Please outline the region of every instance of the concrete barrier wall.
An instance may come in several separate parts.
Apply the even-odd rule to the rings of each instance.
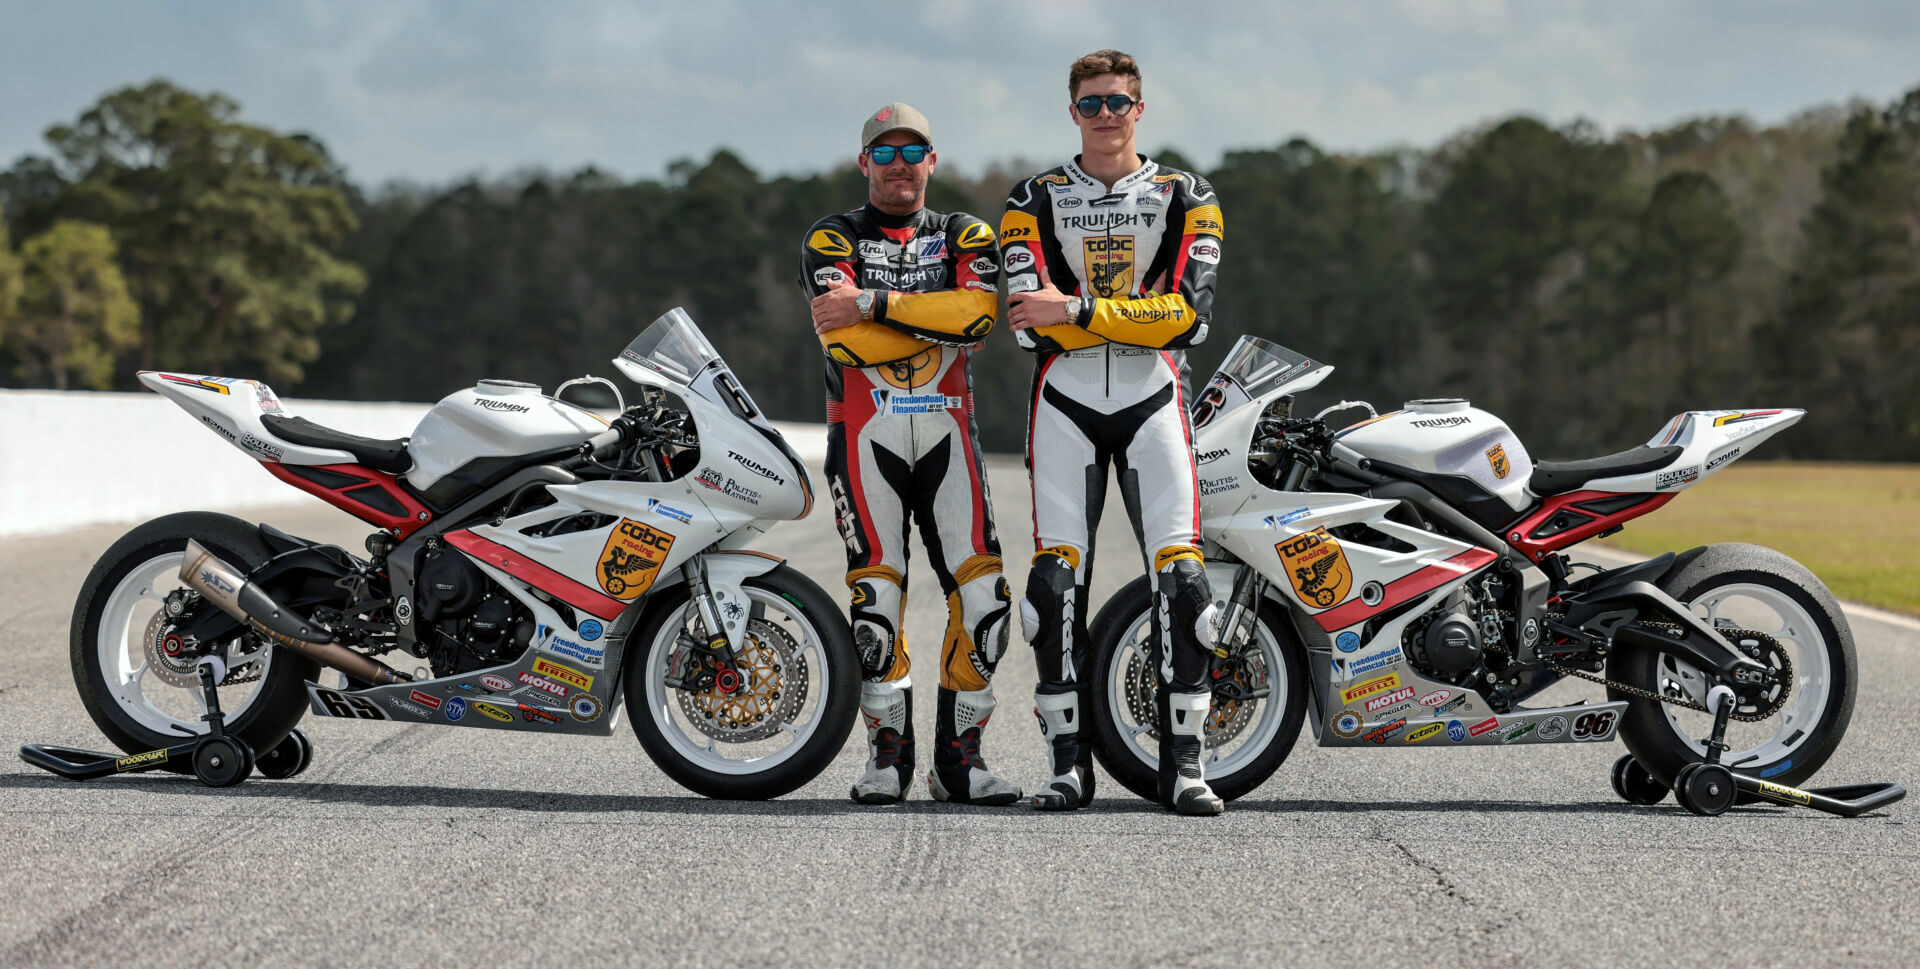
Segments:
[[[222,511],[272,506],[325,504],[271,477],[259,464],[200,425],[182,409],[156,394],[0,390],[0,535],[33,534],[98,523],[143,521],[170,512],[196,509]],[[377,403],[282,399],[287,412],[342,431],[372,438],[406,437],[431,405],[420,403]],[[824,425],[780,424],[779,428],[802,458],[817,468],[826,454]]]

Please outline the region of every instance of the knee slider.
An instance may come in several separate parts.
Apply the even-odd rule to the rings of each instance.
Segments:
[[[1203,649],[1214,650],[1216,637],[1217,613],[1201,562],[1191,558],[1181,558],[1166,564],[1156,577],[1158,591],[1169,603],[1173,629],[1190,630]]]
[[[1034,558],[1029,574],[1025,596],[1020,605],[1023,634],[1030,643],[1062,628],[1063,618],[1073,614],[1075,590],[1075,576],[1073,567],[1063,556],[1049,552],[1042,552]]]
[[[882,679],[891,671],[895,658],[902,589],[884,576],[865,576],[850,582],[852,593],[851,622],[853,635],[864,673],[868,679]]]

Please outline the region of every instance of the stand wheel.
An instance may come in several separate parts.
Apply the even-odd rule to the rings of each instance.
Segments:
[[[1624,755],[1614,764],[1611,774],[1613,790],[1622,800],[1639,805],[1651,805],[1659,803],[1667,795],[1669,788],[1650,773],[1630,755]]]
[[[201,740],[194,748],[192,763],[194,774],[204,784],[211,787],[233,786],[245,778],[254,766],[254,756],[247,744],[236,737],[209,737]]]
[[[1733,806],[1738,792],[1732,773],[1722,765],[1701,763],[1684,768],[1676,779],[1674,790],[1677,801],[1688,811],[1699,816],[1719,816]]]
[[[313,748],[309,739],[300,731],[296,729],[274,747],[258,757],[255,768],[262,776],[271,779],[286,779],[297,775],[306,769],[311,760]]]

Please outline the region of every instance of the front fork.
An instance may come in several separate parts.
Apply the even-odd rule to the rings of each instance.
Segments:
[[[1211,647],[1210,679],[1215,693],[1228,700],[1252,700],[1269,695],[1271,691],[1263,658],[1250,648],[1254,641],[1253,625],[1257,618],[1258,605],[1265,593],[1267,579],[1250,566],[1243,566],[1238,574],[1215,640]]]
[[[701,693],[710,688],[722,694],[731,694],[739,689],[743,680],[736,663],[736,656],[725,632],[720,610],[709,589],[701,556],[695,555],[681,567],[682,575],[706,633],[705,642],[683,628],[670,655],[665,680],[667,686],[678,689],[691,689]]]

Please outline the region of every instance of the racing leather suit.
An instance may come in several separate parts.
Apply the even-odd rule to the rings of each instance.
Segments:
[[[970,355],[995,324],[1000,257],[991,226],[972,216],[921,210],[902,218],[867,206],[815,222],[802,248],[802,284],[811,298],[839,280],[876,293],[870,319],[820,334],[826,360],[828,443],[826,469],[840,532],[847,549],[852,624],[864,671],[861,706],[870,741],[870,759],[851,796],[862,803],[891,803],[905,796],[915,766],[907,640],[903,626],[910,522],[915,520],[946,599],[949,618],[943,637],[934,767],[927,779],[936,799],[998,805],[1018,800],[1021,791],[992,774],[979,754],[980,734],[995,707],[990,678],[1006,646],[1009,599],[973,412]]]
[[[1109,187],[1082,171],[1075,161],[1017,184],[999,228],[1009,294],[1035,291],[1046,281],[1084,302],[1071,322],[1016,331],[1020,346],[1038,354],[1032,392],[1027,456],[1033,488],[1036,553],[1021,611],[1023,630],[1037,652],[1036,711],[1049,746],[1053,779],[1035,803],[1042,808],[1072,808],[1091,795],[1079,725],[1087,704],[1087,588],[1110,465],[1154,581],[1152,653],[1162,684],[1158,698],[1162,800],[1170,806],[1205,788],[1198,761],[1210,694],[1207,684],[1213,610],[1200,551],[1198,496],[1181,351],[1206,337],[1223,232],[1221,209],[1205,179],[1148,161]]]

